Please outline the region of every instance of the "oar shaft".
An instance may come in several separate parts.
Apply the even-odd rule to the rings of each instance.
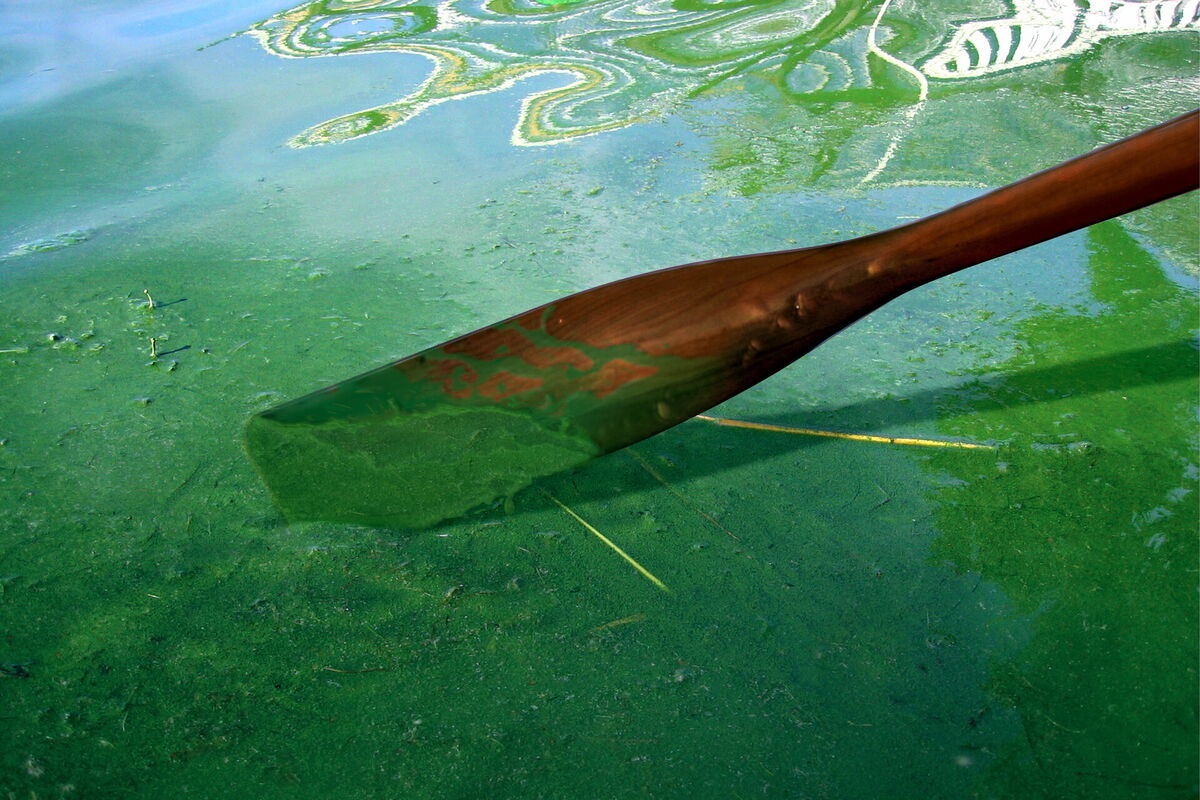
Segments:
[[[968,267],[1195,189],[1200,185],[1200,113],[1193,111],[1153,128],[1104,147],[895,231],[895,255],[886,268],[901,285],[912,287]]]

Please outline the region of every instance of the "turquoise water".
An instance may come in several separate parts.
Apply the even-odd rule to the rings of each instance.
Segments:
[[[1051,4],[899,4],[886,7],[874,39],[902,67],[868,51],[878,3],[457,3],[435,8],[334,1],[308,4],[117,1],[0,5],[0,375],[0,687],[4,716],[0,787],[15,797],[272,797],[1194,797],[1197,790],[1196,199],[1182,198],[1011,256],[911,293],[712,414],[774,426],[997,445],[980,451],[812,436],[692,421],[466,518],[422,532],[284,521],[242,452],[241,427],[254,412],[576,290],[654,268],[719,256],[834,241],[905,222],[1189,109],[1197,87],[1195,22],[1173,16],[1046,19]],[[584,519],[670,588],[664,593],[579,523]],[[1001,37],[1027,41],[1024,62]]]

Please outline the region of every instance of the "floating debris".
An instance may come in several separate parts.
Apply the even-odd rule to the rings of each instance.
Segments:
[[[42,253],[55,251],[87,241],[95,234],[93,230],[74,230],[35,240],[19,245],[6,254],[4,258],[12,258],[37,253]]]
[[[970,449],[998,449],[998,445],[948,440],[940,440],[906,437],[895,437],[843,432],[821,429],[804,428],[776,425],[702,415],[698,415],[694,418],[720,425],[781,433],[846,439],[850,440],[905,445]]]
[[[579,515],[553,496],[547,493],[549,498],[584,527],[617,553],[656,586],[665,592],[670,592],[669,588],[660,580],[618,546]]]
[[[637,613],[632,615],[616,619],[610,621],[589,629],[589,632],[596,632],[638,622],[644,621],[647,617],[645,613]]]

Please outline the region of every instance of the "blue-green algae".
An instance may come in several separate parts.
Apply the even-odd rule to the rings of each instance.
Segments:
[[[1115,222],[1092,227],[1087,236],[1091,291],[1104,310],[1084,318],[1046,307],[1018,326],[1022,352],[1000,380],[978,379],[977,392],[943,400],[955,413],[942,426],[954,435],[995,439],[1008,443],[996,459],[936,457],[929,466],[959,479],[937,491],[941,536],[933,548],[937,555],[997,583],[1033,623],[1033,640],[1014,658],[996,666],[987,683],[994,699],[1021,709],[1025,736],[1002,749],[987,778],[992,797],[1119,796],[1184,796],[1197,785],[1197,763],[1184,754],[1198,739],[1197,639],[1190,633],[1200,628],[1193,576],[1179,566],[1194,563],[1200,551],[1194,403],[1200,360],[1190,329],[1195,317],[1195,295],[1173,282],[1151,255]],[[1195,208],[1193,198],[1174,201]]]
[[[337,523],[286,521],[240,447],[244,421],[278,402],[594,284],[673,263],[836,240],[920,216],[1192,107],[1197,40],[1182,3],[903,3],[591,2],[549,7],[530,0],[443,4],[307,3],[208,3],[5,3],[0,253],[68,231],[104,231],[83,244],[0,260],[0,797],[78,797],[894,797],[1195,798],[1196,733],[1195,200],[1187,199],[957,275],[882,310],[715,413],[781,425],[998,442],[1000,451],[920,450],[686,423],[636,447],[545,480],[542,487],[661,577],[674,593],[659,592],[538,491],[420,533]],[[326,121],[399,101],[430,101],[366,119],[368,134],[332,147],[280,147]],[[290,28],[312,55],[372,54],[371,58],[296,58],[231,32]],[[1035,64],[997,51],[1000,30],[1048,46]],[[477,55],[478,72],[446,76],[450,55],[413,56],[421,46]],[[1153,32],[1115,24],[1131,12],[1162,12]],[[813,28],[792,34],[778,15],[802,7]],[[602,92],[577,78],[612,79],[624,63],[633,79]],[[186,349],[153,364],[148,338]],[[420,32],[434,9],[446,26]],[[928,82],[870,49],[873,42]],[[311,38],[323,16],[331,39]]]

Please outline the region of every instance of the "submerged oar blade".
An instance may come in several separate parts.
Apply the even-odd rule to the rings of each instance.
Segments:
[[[426,527],[513,494],[539,478],[582,465],[590,459],[656,433],[709,408],[734,390],[727,377],[744,366],[702,353],[679,357],[651,329],[661,327],[690,341],[727,326],[720,313],[701,313],[702,325],[672,322],[681,309],[664,308],[654,286],[666,270],[594,289],[529,312],[253,416],[246,428],[247,452],[288,520],[322,520],[405,528]],[[700,273],[729,265],[705,292],[713,296],[731,291],[728,279],[738,273],[736,259],[691,266]],[[730,308],[727,293],[720,305]]]
[[[246,428],[247,449],[282,513],[290,520],[325,520],[386,527],[423,528],[466,513],[477,506],[513,494],[538,477],[580,465],[598,453],[586,436],[532,413],[491,406],[468,407],[446,404],[423,411],[387,413],[353,422],[332,419],[325,422],[291,421],[268,412],[252,418]]]

